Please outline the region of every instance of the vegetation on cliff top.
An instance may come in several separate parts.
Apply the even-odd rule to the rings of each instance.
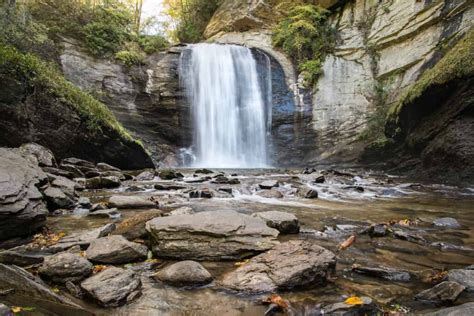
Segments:
[[[398,102],[389,110],[388,117],[395,120],[397,115],[399,114],[403,107],[409,105],[419,97],[430,87],[434,85],[443,85],[450,81],[460,78],[471,76],[474,74],[474,28],[471,28],[461,40],[452,48],[445,55],[434,67],[425,71],[418,81],[402,95]]]
[[[274,46],[279,47],[298,64],[299,70],[304,76],[306,82],[310,85],[314,84],[317,80],[322,71],[321,66],[327,53],[333,49],[334,41],[334,32],[327,20],[330,12],[316,5],[298,5],[291,9],[288,13],[273,30],[273,42]]]
[[[15,80],[22,85],[34,89],[34,93],[44,93],[54,98],[58,99],[72,108],[79,114],[86,124],[89,130],[96,132],[100,131],[104,127],[115,131],[126,140],[137,143],[141,145],[138,141],[134,140],[116,119],[109,109],[104,105],[66,80],[56,68],[54,64],[43,61],[36,56],[30,53],[23,53],[11,46],[0,43],[0,81],[5,82]]]

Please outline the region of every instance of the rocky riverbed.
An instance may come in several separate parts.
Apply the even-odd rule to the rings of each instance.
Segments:
[[[26,145],[19,149],[1,149],[0,213],[1,219],[0,284],[0,315],[7,315],[13,306],[25,314],[44,315],[89,315],[93,314],[136,315],[166,314],[173,315],[257,315],[280,313],[299,315],[360,315],[384,313],[449,315],[456,312],[460,315],[472,314],[474,307],[474,219],[473,215],[474,189],[411,182],[407,179],[356,170],[324,169],[286,170],[217,170],[199,169],[124,171],[109,165],[72,158],[57,162],[49,151],[37,145]]]

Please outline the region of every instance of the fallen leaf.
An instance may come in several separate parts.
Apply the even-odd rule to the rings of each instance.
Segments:
[[[351,235],[351,236],[339,245],[338,249],[343,251],[344,250],[350,247],[356,240],[356,235]]]
[[[59,291],[59,288],[55,287],[50,289],[55,293],[59,293],[60,289]]]
[[[23,310],[22,307],[14,306],[12,306],[11,309],[12,312],[15,313],[19,313]]]
[[[274,304],[278,306],[282,311],[287,311],[289,307],[289,302],[280,296],[276,294],[272,294],[264,300],[263,303],[268,304]]]
[[[363,300],[360,298],[356,296],[354,296],[347,298],[344,302],[345,304],[352,305],[360,305],[364,304]]]
[[[93,271],[93,273],[98,273],[108,268],[107,266],[103,265],[95,265]]]

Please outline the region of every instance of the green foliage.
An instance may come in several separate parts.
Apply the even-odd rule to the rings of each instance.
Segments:
[[[124,129],[106,106],[78,88],[66,80],[53,64],[44,62],[34,55],[20,52],[12,46],[0,44],[0,80],[16,80],[25,84],[34,89],[35,93],[45,93],[52,97],[60,100],[76,111],[84,120],[91,131],[97,131],[106,128],[117,131],[121,136],[130,141],[136,142]]]
[[[117,52],[115,55],[115,59],[120,63],[126,66],[131,66],[136,65],[142,63],[144,56],[139,52],[133,51],[124,50]]]
[[[169,45],[168,41],[162,36],[160,35],[142,35],[138,37],[138,43],[143,51],[147,54],[151,54],[165,50]]]
[[[298,5],[289,11],[288,16],[281,20],[273,31],[273,46],[281,48],[287,55],[292,56],[297,64],[299,64],[300,71],[306,71],[305,78],[310,79],[308,83],[314,84],[321,72],[321,60],[324,60],[325,55],[333,49],[334,41],[334,32],[327,20],[330,12],[316,5]]]
[[[400,99],[389,111],[389,117],[390,115],[394,120],[403,107],[411,104],[427,90],[430,86],[437,85],[442,85],[454,79],[467,77],[474,75],[474,28],[471,28],[461,40],[451,49],[445,55],[434,67],[425,71],[421,77]]]
[[[167,12],[170,17],[175,20],[176,27],[172,33],[172,36],[176,39],[181,42],[193,43],[202,40],[204,31],[212,16],[219,6],[221,0],[165,0],[164,2],[167,7]]]

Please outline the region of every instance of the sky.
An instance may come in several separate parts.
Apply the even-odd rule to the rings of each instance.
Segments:
[[[150,17],[155,17],[160,21],[165,22],[166,18],[163,13],[164,9],[163,7],[162,0],[144,0],[142,11],[142,21]],[[165,31],[162,29],[152,29],[147,31],[148,35],[149,34],[163,33]]]

